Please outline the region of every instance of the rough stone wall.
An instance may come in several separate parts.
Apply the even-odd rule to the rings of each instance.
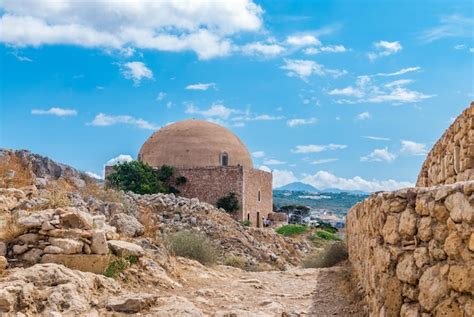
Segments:
[[[229,194],[231,192],[235,193],[239,200],[241,208],[235,215],[236,219],[242,219],[242,200],[244,176],[244,168],[240,166],[235,167],[229,166],[218,166],[214,167],[177,168],[176,167],[175,177],[182,176],[186,177],[187,181],[184,185],[177,186],[180,191],[179,195],[188,198],[195,198],[213,205],[216,205],[218,199]]]
[[[413,188],[390,192],[376,193],[350,210],[347,217],[347,241],[350,259],[355,274],[365,293],[371,315],[376,316],[474,316],[474,180],[448,185],[442,185],[426,188]]]
[[[272,174],[267,172],[255,169],[246,168],[244,169],[243,206],[244,213],[240,220],[248,219],[247,213],[250,217],[249,218],[253,225],[257,226],[257,212],[259,213],[260,219],[259,225],[263,227],[263,219],[267,218],[268,214],[272,212],[273,197],[272,190]],[[259,191],[260,193],[260,201],[259,198]]]
[[[474,180],[474,101],[470,106],[464,111],[446,131],[439,141],[434,146],[423,165],[417,181],[417,186],[422,187],[427,187],[439,184],[450,184],[459,181]]]

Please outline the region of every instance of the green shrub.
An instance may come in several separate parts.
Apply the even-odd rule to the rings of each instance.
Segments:
[[[318,226],[318,228],[331,233],[336,233],[338,231],[337,228],[336,228],[330,224],[326,222],[320,222]]]
[[[231,257],[227,257],[224,262],[224,265],[229,266],[230,266],[242,269],[246,266],[247,262],[247,261],[244,257],[238,256],[229,256]]]
[[[249,220],[244,220],[242,221],[239,222],[244,226],[249,227],[251,226],[251,221]]]
[[[235,213],[240,207],[240,205],[237,197],[235,193],[232,192],[227,195],[218,199],[217,203],[217,207],[223,209],[227,212],[231,214]]]
[[[276,230],[276,232],[282,235],[287,236],[291,236],[296,234],[300,234],[305,232],[309,229],[307,228],[309,227],[302,225],[289,224],[281,227]]]
[[[131,265],[135,264],[138,262],[138,258],[135,256],[129,256],[127,257],[122,257],[117,259],[110,262],[105,272],[104,271],[104,275],[111,278],[115,278],[126,269]]]
[[[302,266],[306,268],[317,268],[330,267],[346,259],[348,255],[346,247],[344,243],[340,242],[336,242],[328,245],[321,251],[312,253],[305,257],[302,262]]]
[[[152,194],[161,192],[165,192],[165,186],[162,181],[160,173],[144,162],[138,161],[133,161],[129,162],[125,162],[114,166],[114,172],[107,177],[108,185],[113,188],[126,191],[131,191],[138,194]]]
[[[342,240],[336,235],[334,233],[328,232],[324,230],[318,230],[310,237],[314,239],[317,237],[325,240],[329,240],[340,241]]]
[[[176,256],[185,257],[196,260],[205,265],[211,265],[217,262],[217,250],[210,240],[203,234],[185,231],[180,231],[168,237],[167,246],[168,250]]]

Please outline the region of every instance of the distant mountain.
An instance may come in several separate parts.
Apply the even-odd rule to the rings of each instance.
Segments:
[[[294,182],[292,183],[291,183],[275,189],[276,190],[296,191],[304,191],[308,192],[315,193],[319,192],[319,190],[311,185],[305,183],[299,182]]]
[[[346,190],[335,188],[328,188],[320,191],[323,193],[347,193],[357,195],[369,195],[370,193],[359,190]]]

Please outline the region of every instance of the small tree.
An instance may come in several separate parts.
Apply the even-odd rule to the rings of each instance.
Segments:
[[[150,194],[164,192],[166,189],[161,179],[159,172],[153,169],[152,167],[145,163],[140,161],[132,161],[130,162],[125,162],[114,166],[114,172],[110,174],[107,178],[109,186],[120,190],[131,191],[138,194]]]
[[[288,205],[281,207],[280,211],[284,212],[289,215],[290,224],[291,223],[301,223],[303,219],[303,218],[307,217],[310,213],[310,209],[306,206],[302,205]]]
[[[227,195],[223,197],[220,198],[217,202],[217,207],[223,209],[227,212],[231,214],[235,213],[240,207],[239,201],[235,193],[232,192]]]

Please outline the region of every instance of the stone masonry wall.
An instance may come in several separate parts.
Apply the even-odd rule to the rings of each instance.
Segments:
[[[215,206],[218,199],[229,194],[231,192],[235,193],[239,200],[240,206],[243,206],[242,202],[243,186],[243,167],[239,166],[234,167],[230,166],[218,166],[214,167],[177,168],[176,169],[175,177],[184,176],[187,180],[186,184],[178,186],[180,191],[179,195],[188,198],[197,198],[202,201],[206,202]],[[242,208],[236,213],[236,219],[242,219]]]
[[[245,214],[243,214],[243,220],[247,219],[247,214],[250,214],[250,220],[253,225],[257,226],[257,212],[259,213],[260,219],[260,226],[263,226],[263,219],[267,218],[268,214],[272,212],[273,199],[272,188],[272,174],[261,170],[245,168],[244,171],[244,185],[243,194],[244,192],[243,205]],[[260,191],[260,201],[258,197]]]
[[[354,273],[365,293],[371,316],[474,316],[474,180],[447,185],[442,185],[426,188],[413,188],[390,192],[373,193],[369,198],[353,207],[347,215],[347,240],[350,261],[354,269]]]
[[[459,116],[432,149],[423,165],[417,181],[417,186],[422,187],[426,187],[445,183],[450,184],[459,181],[474,180],[474,101],[470,106]]]

